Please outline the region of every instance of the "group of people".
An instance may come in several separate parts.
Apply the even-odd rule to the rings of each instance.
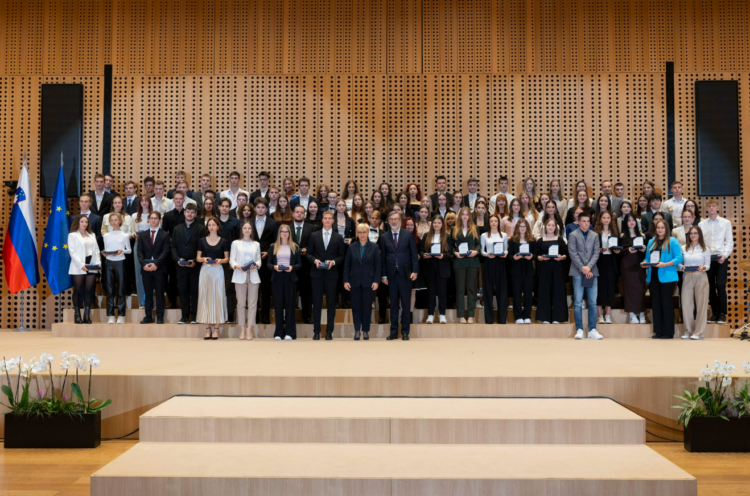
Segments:
[[[379,323],[386,323],[386,308],[390,308],[390,339],[401,338],[408,341],[413,309],[418,299],[427,309],[427,324],[447,323],[446,308],[456,308],[459,323],[474,324],[478,297],[482,302],[485,323],[507,323],[510,298],[515,324],[532,324],[532,305],[536,305],[536,321],[549,325],[568,321],[566,278],[572,280],[576,339],[584,339],[583,302],[588,306],[588,339],[603,339],[596,325],[611,324],[611,311],[619,291],[630,323],[646,323],[647,287],[650,294],[654,339],[669,339],[675,336],[673,296],[678,285],[686,339],[702,340],[707,322],[725,323],[727,310],[727,270],[733,247],[731,222],[719,215],[719,201],[707,200],[703,219],[697,202],[684,198],[681,181],[670,184],[672,196],[665,202],[654,183],[645,181],[636,203],[624,198],[625,185],[605,180],[593,199],[586,181],[578,181],[568,199],[559,179],[542,186],[527,177],[512,194],[507,176],[498,177],[496,194],[479,194],[479,180],[470,178],[464,190],[449,192],[445,176],[435,177],[435,193],[423,195],[421,186],[412,182],[397,192],[385,181],[367,197],[353,179],[346,182],[340,192],[320,183],[313,194],[309,178],[284,178],[280,187],[273,185],[268,171],[257,174],[258,188],[251,193],[240,188],[240,173],[229,174],[229,187],[217,194],[207,173],[200,177],[198,190],[189,190],[186,173],[178,171],[171,191],[161,180],[145,177],[140,196],[137,183],[128,180],[121,195],[113,191],[114,177],[97,174],[93,190],[79,198],[80,213],[73,218],[69,237],[76,323],[88,323],[97,277],[106,289],[108,323],[124,323],[125,297],[135,293],[146,315],[141,323],[152,323],[155,299],[157,324],[163,323],[166,304],[181,309],[180,324],[197,323],[205,325],[204,339],[219,339],[219,325],[236,322],[241,328],[240,339],[253,339],[256,321],[270,325],[270,303],[273,294],[276,340],[296,340],[295,314],[299,295],[303,323],[314,324],[314,339],[321,339],[324,296],[327,312],[325,339],[332,340],[336,308],[352,308],[356,339],[368,340],[373,303],[377,299]]]

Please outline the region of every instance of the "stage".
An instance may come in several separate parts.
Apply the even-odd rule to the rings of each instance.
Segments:
[[[672,439],[682,439],[676,423],[677,411],[669,408],[678,401],[671,396],[696,383],[699,370],[716,359],[740,364],[750,356],[746,343],[730,339],[710,339],[699,341],[635,339],[631,340],[576,341],[569,339],[414,339],[408,342],[379,340],[357,341],[338,339],[331,341],[224,340],[131,338],[59,338],[46,331],[21,333],[0,332],[0,348],[4,357],[22,356],[27,360],[46,351],[54,355],[53,371],[58,374],[60,352],[97,354],[103,365],[94,372],[92,396],[113,399],[113,404],[103,412],[103,437],[119,437],[138,429],[138,416],[173,396],[183,394],[203,395],[433,397],[610,397],[648,420],[646,428],[651,433]]]

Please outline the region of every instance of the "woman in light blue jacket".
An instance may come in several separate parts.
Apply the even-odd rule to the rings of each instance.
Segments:
[[[652,252],[660,252],[659,263],[653,267],[648,264],[646,280],[649,285],[653,312],[652,318],[654,331],[653,339],[673,339],[675,330],[674,321],[674,309],[672,299],[675,285],[678,280],[677,265],[681,264],[683,260],[681,248],[677,239],[671,237],[671,233],[668,223],[662,219],[656,222],[655,237],[649,241],[645,258],[643,265],[647,264],[651,261]]]

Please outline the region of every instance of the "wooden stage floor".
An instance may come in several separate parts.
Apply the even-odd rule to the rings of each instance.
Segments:
[[[648,432],[671,439],[681,439],[671,396],[696,383],[699,370],[716,359],[742,364],[750,355],[747,343],[729,339],[697,341],[636,339],[632,340],[575,341],[571,339],[415,339],[408,342],[376,340],[355,342],[351,340],[278,342],[269,340],[241,341],[234,339],[207,341],[194,339],[110,338],[106,339],[53,337],[50,332],[37,331],[26,333],[0,332],[0,349],[5,357],[22,356],[27,359],[45,352],[53,354],[57,374],[60,352],[97,353],[103,365],[95,371],[92,393],[95,397],[113,398],[113,405],[104,412],[103,437],[118,437],[138,429],[138,416],[169,398],[181,394],[209,395],[320,396],[508,397],[519,396],[558,397],[610,397],[647,419]]]

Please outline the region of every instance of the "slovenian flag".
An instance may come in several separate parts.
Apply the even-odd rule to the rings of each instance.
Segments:
[[[35,223],[33,201],[27,165],[25,161],[18,181],[9,223],[4,242],[3,251],[3,262],[5,269],[5,279],[11,293],[15,293],[38,284],[40,280],[38,264],[38,256],[35,231]]]

